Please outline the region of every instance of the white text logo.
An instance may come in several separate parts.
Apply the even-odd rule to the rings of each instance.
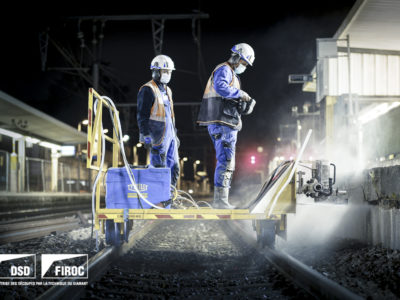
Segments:
[[[147,191],[148,187],[148,185],[144,184],[136,184],[136,185],[139,190],[139,192],[142,192]],[[132,191],[136,191],[131,183],[129,186],[128,184],[128,190]]]
[[[41,264],[41,272],[42,278],[50,279],[67,278],[65,277],[74,278],[88,278],[88,254],[43,254]]]
[[[25,278],[23,279],[32,278],[36,278],[36,254],[0,254],[0,279]]]

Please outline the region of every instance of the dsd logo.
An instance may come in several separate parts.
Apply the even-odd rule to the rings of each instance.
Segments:
[[[22,278],[27,279],[32,278],[36,278],[36,254],[0,254],[0,279],[7,279]]]
[[[43,279],[75,278],[88,278],[88,254],[42,254],[41,261],[41,274]]]

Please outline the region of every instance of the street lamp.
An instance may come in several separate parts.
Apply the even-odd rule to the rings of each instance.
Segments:
[[[181,178],[182,180],[185,176],[184,169],[184,165],[186,161],[187,163],[188,159],[187,157],[183,157],[180,161],[179,163],[180,165],[180,175],[178,181],[178,188],[181,189]]]
[[[181,171],[181,176],[184,177],[184,163],[188,161],[188,159],[189,158],[186,157],[182,158],[180,163]]]
[[[81,121],[78,123],[77,129],[78,131],[82,131],[82,125],[87,126],[88,124],[88,120],[86,119]]]
[[[142,147],[143,145],[143,144],[139,142],[138,144],[137,142],[137,144],[133,146],[133,163],[134,165],[138,165],[139,163],[139,156],[137,152],[137,149]],[[129,135],[128,138],[129,140]]]
[[[82,125],[86,126],[88,125],[88,121],[89,120],[85,119],[81,121],[80,121],[77,126],[77,129],[80,133],[82,130]],[[77,154],[79,157],[82,153],[81,144],[78,144],[78,149]]]
[[[194,178],[195,186],[196,188],[196,180],[197,170],[197,166],[201,163],[200,160],[196,160],[193,164]]]
[[[79,193],[80,191],[81,168],[82,150],[82,145],[78,143],[78,147],[77,156],[79,160],[78,165],[78,174],[76,184],[76,188]],[[78,131],[81,132],[82,130],[82,125],[87,126],[89,122],[88,119],[84,119],[78,123]],[[91,179],[91,174],[89,171],[89,176],[88,181],[90,185]]]

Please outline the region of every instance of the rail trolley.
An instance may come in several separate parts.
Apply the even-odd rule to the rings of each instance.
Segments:
[[[263,246],[274,246],[276,233],[285,239],[287,227],[287,214],[296,212],[296,196],[302,194],[317,199],[330,196],[333,190],[332,186],[335,182],[336,172],[334,165],[323,161],[318,161],[304,167],[305,163],[299,164],[300,159],[312,131],[310,131],[299,153],[296,161],[285,162],[275,170],[268,182],[266,182],[252,203],[245,209],[215,209],[208,207],[197,207],[182,209],[150,208],[137,207],[137,203],[142,199],[146,202],[151,202],[151,193],[144,193],[147,183],[143,182],[134,175],[141,170],[127,164],[123,144],[118,111],[110,98],[101,95],[90,87],[88,103],[87,152],[87,168],[98,171],[93,187],[93,217],[95,231],[105,234],[106,243],[118,246],[128,239],[133,220],[222,220],[226,221],[235,220],[253,220],[253,228],[256,232],[258,242]],[[129,173],[135,182],[125,182],[119,191],[114,191],[111,196],[114,200],[123,199],[122,203],[135,202],[136,206],[112,205],[101,205],[101,185],[109,170],[113,170],[120,175],[124,172]],[[113,126],[113,137],[106,135],[103,131],[103,108],[108,110]],[[104,167],[105,145],[109,141],[112,145],[112,161],[111,168]],[[121,154],[125,164],[125,168],[117,168]],[[109,187],[114,183],[110,182],[106,190],[106,199]],[[173,192],[171,198],[177,196]]]

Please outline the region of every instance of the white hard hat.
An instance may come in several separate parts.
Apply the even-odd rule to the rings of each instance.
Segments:
[[[171,70],[175,70],[174,65],[174,63],[170,57],[165,55],[156,55],[158,56],[154,57],[151,63],[150,70],[154,69]]]
[[[255,54],[253,48],[249,45],[245,43],[239,43],[232,47],[231,51],[240,55],[241,59],[245,60],[250,66],[252,66],[255,59]]]

